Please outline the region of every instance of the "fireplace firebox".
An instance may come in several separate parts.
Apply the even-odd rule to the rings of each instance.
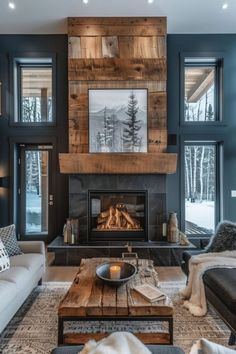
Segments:
[[[147,202],[148,195],[146,190],[139,191],[115,190],[107,190],[103,191],[93,190],[88,190],[88,241],[122,241],[120,240],[128,241],[148,241],[148,200]]]

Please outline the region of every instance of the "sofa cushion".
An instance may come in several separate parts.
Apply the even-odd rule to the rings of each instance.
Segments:
[[[224,221],[220,223],[219,223],[216,230],[215,234],[211,237],[210,241],[207,247],[205,248],[206,252],[222,252],[228,250],[236,250],[236,224],[229,221]]]
[[[14,283],[3,280],[0,280],[0,300],[1,298],[0,305],[0,315],[1,317],[1,313],[8,305],[9,307],[11,303],[14,298],[16,297],[17,293],[17,289],[15,284]]]
[[[24,254],[10,257],[11,267],[23,267],[25,268],[33,274],[41,267],[44,266],[45,258],[42,254],[32,254],[28,253],[30,254]]]
[[[31,274],[29,270],[28,270],[24,267],[11,267],[11,268],[7,270],[2,273],[0,273],[0,281],[3,280],[7,281],[11,283],[15,284],[16,287],[18,291],[22,289],[26,286],[29,281]]]
[[[236,313],[236,269],[218,268],[217,269],[213,269],[206,271],[203,277],[204,283],[213,291],[214,291],[221,300],[235,315]]]
[[[3,244],[1,240],[0,241],[0,273],[10,268],[10,260],[4,245]]]
[[[22,254],[22,252],[17,242],[15,230],[15,225],[11,225],[6,227],[0,228],[0,238],[2,241],[4,245],[9,256],[10,257],[15,255]]]

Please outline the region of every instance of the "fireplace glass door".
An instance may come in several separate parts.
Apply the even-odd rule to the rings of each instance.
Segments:
[[[107,241],[120,240],[131,241],[129,240],[138,241],[142,241],[147,240],[147,191],[88,191],[88,199],[89,210],[88,214],[89,218],[89,240],[94,241]]]

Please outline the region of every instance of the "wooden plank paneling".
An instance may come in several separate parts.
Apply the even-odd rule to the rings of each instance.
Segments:
[[[81,58],[81,42],[80,37],[69,37],[68,42],[68,54],[69,58]]]
[[[102,37],[102,54],[103,58],[114,58],[119,57],[119,48],[117,35],[112,37]]]
[[[78,18],[68,18],[68,36],[117,36],[115,35],[123,36],[151,36],[155,35],[162,36],[166,35],[166,17],[133,18],[126,17],[118,18],[114,17],[104,18]]]
[[[122,81],[122,83],[115,81],[104,81],[99,80],[95,81],[69,81],[69,94],[70,98],[74,97],[76,99],[79,93],[87,94],[88,89],[107,89],[118,88],[116,89],[123,88],[131,89],[140,88],[144,88],[148,89],[149,94],[158,92],[161,96],[162,95],[166,94],[166,82],[164,81]]]
[[[115,174],[119,173],[126,174],[134,173],[132,174],[163,173],[173,173],[176,171],[177,155],[173,153],[137,153],[133,154],[131,153],[126,154],[118,153],[112,154],[98,153],[80,154],[73,153],[69,154],[59,154],[60,168],[61,173],[66,173],[71,174],[75,173],[86,174],[100,174],[102,173]]]
[[[166,80],[166,18],[162,17],[123,17],[101,18],[90,17],[74,18],[68,18],[69,64],[69,153],[89,153],[88,92],[90,88],[99,89],[120,88],[148,88],[148,153],[165,153],[167,146],[167,135]]]
[[[96,25],[105,25],[110,26],[114,25],[125,26],[140,26],[138,25],[145,26],[147,25],[152,26],[162,26],[162,27],[164,31],[164,36],[166,33],[166,17],[159,17],[153,16],[155,17],[68,17],[68,34],[70,34],[70,26],[81,25],[93,24]]]
[[[166,152],[167,146],[167,130],[151,129],[149,129],[149,138],[148,136],[149,141],[148,145],[149,147],[149,151],[150,153],[161,152]]]
[[[132,58],[134,58],[134,40],[132,36],[120,36],[118,37],[119,47],[119,57],[123,59]]]
[[[92,80],[120,80],[134,80],[166,81],[166,61],[161,59],[127,59],[125,60],[117,58],[106,58],[102,59],[69,59],[69,81],[82,80],[80,81],[87,80],[85,81]]]
[[[70,108],[69,119],[70,137],[69,141],[70,147],[70,152],[88,152],[88,141],[81,146],[75,144],[79,142],[84,141],[88,138],[88,90],[92,88],[121,88],[120,83],[110,81],[108,82],[94,81],[80,82],[72,81],[69,86],[69,102]],[[155,142],[149,142],[148,151],[151,152],[159,152],[166,151],[167,144],[166,135],[167,135],[166,128],[166,92],[162,90],[165,89],[165,82],[149,82],[147,81],[141,82],[126,81],[122,83],[122,88],[147,88],[149,93],[148,115],[149,129],[149,138]],[[158,132],[158,138],[153,136],[154,132]],[[82,134],[83,139],[79,138]]]
[[[102,42],[101,37],[81,37],[81,54],[79,58],[85,58],[90,59],[102,58]]]
[[[144,58],[148,59],[153,58],[165,58],[166,56],[166,47],[165,45],[166,41],[165,37],[150,36],[148,37],[139,37],[135,36],[134,38],[133,36],[134,42],[134,49],[133,54],[134,58]]]
[[[148,100],[149,100],[148,104],[149,110],[149,128],[152,129],[162,129],[160,130],[166,129],[167,123],[167,95],[165,91],[161,92],[149,92],[149,96]]]

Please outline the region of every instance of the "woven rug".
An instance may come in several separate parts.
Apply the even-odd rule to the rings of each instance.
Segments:
[[[47,283],[35,289],[9,324],[0,337],[0,354],[49,354],[53,348],[57,347],[57,310],[59,302],[69,287],[69,283]],[[203,337],[226,346],[230,332],[211,307],[205,317],[193,317],[182,305],[182,300],[178,294],[180,288],[184,287],[184,283],[169,282],[167,283],[162,283],[162,289],[172,300],[174,304],[174,343],[182,348],[187,354],[195,340]],[[112,332],[118,329],[132,331],[144,330],[150,332],[160,329],[160,325],[155,323],[145,325],[145,323],[127,323],[129,324],[119,323],[118,327],[114,322],[104,323],[99,322],[91,327],[90,322],[81,324],[78,323],[74,329],[84,332],[89,332],[98,330],[104,327],[108,331]]]

